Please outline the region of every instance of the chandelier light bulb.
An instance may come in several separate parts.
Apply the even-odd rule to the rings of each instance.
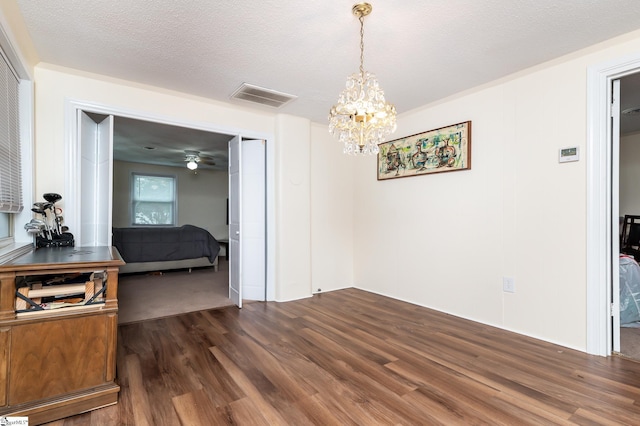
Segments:
[[[187,163],[187,168],[191,170],[193,170],[197,169],[198,165],[196,161],[192,159]]]

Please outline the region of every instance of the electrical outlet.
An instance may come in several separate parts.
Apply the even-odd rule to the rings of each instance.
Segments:
[[[511,293],[515,293],[515,282],[514,278],[510,277],[503,277],[503,291],[506,292]]]

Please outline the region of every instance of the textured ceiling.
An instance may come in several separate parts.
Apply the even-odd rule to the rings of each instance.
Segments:
[[[295,95],[297,99],[276,111],[305,117],[324,124],[329,108],[335,103],[347,76],[357,71],[359,64],[359,23],[351,13],[352,2],[341,0],[308,1],[276,0],[251,1],[247,0],[142,0],[120,1],[94,0],[17,0],[41,61],[229,102],[230,95],[244,82]],[[376,74],[390,102],[394,103],[400,114],[445,97],[608,39],[640,28],[640,1],[636,0],[377,0],[373,0],[373,13],[365,19],[365,68]]]

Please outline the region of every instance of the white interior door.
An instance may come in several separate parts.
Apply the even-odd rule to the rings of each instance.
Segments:
[[[266,149],[266,142],[262,140],[242,140],[241,145],[241,197],[242,213],[240,218],[242,229],[240,250],[242,262],[241,279],[242,294],[244,299],[266,301]]]
[[[611,297],[612,339],[612,350],[615,352],[620,352],[620,305],[619,256],[620,250],[618,237],[620,233],[619,224],[619,168],[620,136],[620,79],[612,81],[611,124],[611,139],[612,143],[611,152],[611,202],[611,251],[612,255],[611,268]]]
[[[239,136],[235,136],[229,143],[228,149],[229,177],[229,243],[228,247],[229,251],[229,297],[238,307],[242,308],[242,264],[243,260],[241,254],[241,220],[242,178],[241,172],[242,158],[242,149]]]
[[[242,298],[254,300],[266,300],[266,143],[262,140],[243,140],[238,136],[229,141],[229,297],[237,306],[242,307]]]
[[[112,178],[111,161],[113,138],[113,116],[109,115],[98,124],[88,115],[84,111],[78,110],[78,128],[80,143],[80,178],[78,183],[80,191],[79,220],[80,230],[69,230],[75,234],[76,246],[105,246],[111,244],[111,207]]]

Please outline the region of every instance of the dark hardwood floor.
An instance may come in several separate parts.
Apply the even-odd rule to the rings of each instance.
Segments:
[[[352,288],[314,296],[310,299],[284,303],[250,303],[241,310],[232,307],[119,326],[118,376],[121,389],[119,404],[55,422],[50,426],[93,425],[207,425],[224,424],[255,425],[523,425],[527,424],[640,425],[640,363],[620,357],[597,357]]]

